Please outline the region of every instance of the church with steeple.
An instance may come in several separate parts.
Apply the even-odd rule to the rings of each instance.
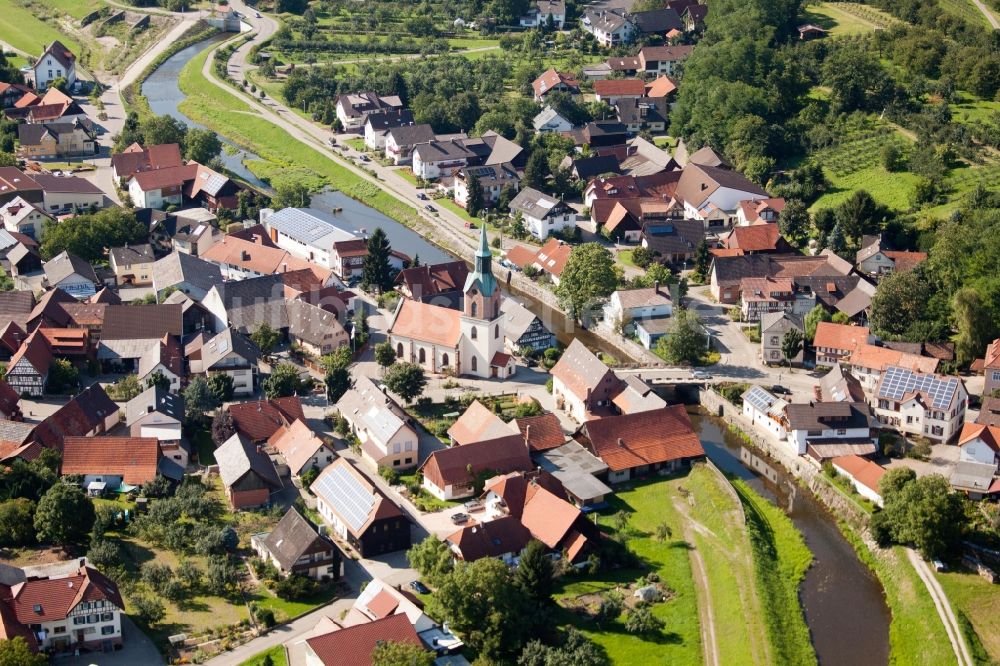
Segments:
[[[492,254],[489,247],[484,224],[481,228],[479,247],[475,255],[475,264],[464,285],[462,310],[457,310],[408,299],[401,300],[394,313],[389,328],[388,336],[399,360],[418,363],[429,372],[452,372],[458,375],[502,379],[514,374],[515,366],[514,359],[504,352],[504,338],[500,305],[502,298],[500,285],[492,271]]]

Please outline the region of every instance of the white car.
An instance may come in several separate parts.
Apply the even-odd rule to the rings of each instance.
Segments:
[[[711,374],[701,371],[691,371],[692,378],[699,380],[707,380],[712,378]]]

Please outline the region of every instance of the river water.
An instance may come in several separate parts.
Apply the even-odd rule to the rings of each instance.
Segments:
[[[795,485],[794,499],[789,498],[793,480],[779,468],[779,485],[772,484],[747,469],[740,460],[741,440],[727,429],[720,419],[693,412],[692,422],[710,459],[722,470],[745,480],[758,493],[787,512],[813,554],[814,560],[801,585],[800,598],[818,658],[821,665],[884,666],[888,663],[888,632],[890,617],[881,586],[875,576],[858,558],[852,546],[844,539],[831,515],[805,491]]]

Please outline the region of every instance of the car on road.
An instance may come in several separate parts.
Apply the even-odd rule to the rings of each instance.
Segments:
[[[428,204],[424,206],[427,211],[432,213],[436,213],[437,211],[435,207],[429,204]]]
[[[417,198],[420,200],[424,200],[424,201],[428,200],[428,198],[426,194],[422,192],[421,192],[417,194]]]
[[[360,159],[364,162],[369,162],[370,160],[370,158],[366,155],[362,154],[360,157]]]
[[[712,375],[706,372],[702,371],[696,371],[691,372],[692,378],[699,380],[707,380],[712,378]]]
[[[255,18],[259,19],[262,18],[261,14],[260,13],[255,11]]]
[[[470,516],[466,513],[460,512],[453,514],[450,518],[451,522],[456,525],[466,524],[470,519]]]
[[[431,591],[426,586],[419,581],[413,581],[408,585],[413,591],[419,594],[427,594]]]
[[[793,393],[789,388],[781,385],[776,384],[771,387],[771,392],[775,394],[790,395]]]
[[[463,507],[471,513],[476,512],[480,512],[485,510],[485,506],[481,501],[477,500],[471,500],[464,503]]]

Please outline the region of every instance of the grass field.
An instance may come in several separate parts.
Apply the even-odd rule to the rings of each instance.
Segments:
[[[939,664],[954,663],[955,659],[945,628],[940,620],[933,602],[924,584],[907,559],[902,547],[883,549],[873,552],[849,526],[840,523],[841,531],[854,548],[861,560],[875,573],[883,587],[892,618],[890,626],[890,663],[911,666],[931,666]]]
[[[447,40],[453,50],[471,49],[478,48],[491,47],[499,48],[500,41],[496,39],[468,38],[451,38]]]
[[[336,598],[335,587],[331,586],[312,596],[299,600],[291,601],[280,599],[269,590],[259,589],[253,600],[259,607],[272,610],[278,623],[282,623],[299,616],[321,605],[325,605]]]
[[[68,14],[76,18],[86,15],[102,4],[99,0],[47,0],[28,6],[16,0],[0,0],[0,39],[17,49],[36,56],[40,55],[45,46],[55,40],[59,40],[78,55],[81,51],[80,43],[73,37],[56,27],[56,16]],[[44,21],[42,16],[48,17]]]
[[[951,106],[953,113],[953,121],[966,123],[985,122],[1000,112],[1000,101],[980,99],[966,92],[957,92],[956,100]]]
[[[987,19],[978,9],[971,0],[939,0],[938,4],[944,12],[962,19],[973,25],[977,25],[991,30],[992,27]],[[989,7],[990,3],[985,1],[985,4]]]
[[[805,22],[812,23],[826,29],[833,37],[868,33],[874,31],[877,26],[865,18],[845,11],[838,6],[842,3],[823,2],[806,6],[803,12],[803,18]]]
[[[287,655],[283,645],[278,645],[258,654],[251,658],[242,662],[239,666],[261,666],[269,655],[271,662],[274,666],[288,666]]]
[[[1000,663],[1000,589],[976,574],[962,571],[935,574],[936,575],[955,611],[965,616],[970,624],[989,659],[993,663]],[[974,645],[976,639],[969,642]]]
[[[215,445],[211,438],[210,432],[206,430],[198,430],[192,437],[192,442],[197,453],[200,464],[205,465],[213,465],[217,463],[214,455]]]

